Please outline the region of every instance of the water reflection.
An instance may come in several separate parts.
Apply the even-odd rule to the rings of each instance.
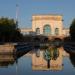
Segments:
[[[58,75],[62,74],[61,75],[65,74],[65,72],[69,75],[71,75],[72,72],[75,72],[73,69],[72,70],[71,62],[75,68],[75,54],[74,54],[70,52],[66,53],[63,48],[64,47],[55,47],[52,45],[48,46],[50,47],[41,48],[37,46],[36,45],[35,49],[28,53],[28,55],[27,53],[28,51],[29,50],[30,51],[29,49],[27,50],[26,49],[21,51],[20,49],[19,52],[15,53],[15,55],[0,55],[0,74],[3,75],[11,75],[12,72],[12,75],[25,75],[27,72],[27,75],[33,75],[37,74],[36,75],[40,74],[47,75],[54,74],[52,75],[56,74],[55,75],[57,74]],[[67,69],[69,69],[69,73],[67,73]],[[12,70],[16,70],[17,68],[17,72],[15,73],[16,72]],[[69,60],[70,58],[71,64],[70,62],[68,62]],[[14,66],[15,68],[15,69],[13,68]],[[27,55],[27,56],[26,57],[26,53]],[[30,58],[29,56],[30,53]],[[11,64],[11,69],[10,67]],[[44,70],[45,72],[42,71]],[[5,70],[5,74],[4,72]],[[36,70],[38,71],[35,71]],[[16,74],[17,73],[19,74]]]
[[[1,53],[0,58],[0,67],[8,67],[8,65],[13,65],[15,61],[15,59],[13,55],[6,55],[8,54],[2,55]]]
[[[75,54],[70,54],[70,60],[73,66],[74,68],[75,66]]]
[[[62,70],[63,66],[62,63],[63,65],[63,58],[62,54],[63,56],[61,48],[54,47],[51,46],[49,47],[46,49],[44,49],[40,50],[42,49],[38,50],[40,49],[34,50],[34,53],[32,55],[32,69],[35,70]]]
[[[69,52],[69,58],[71,62],[71,63],[73,66],[74,68],[75,66],[75,53],[74,53],[70,51],[66,51],[68,54]]]
[[[13,65],[15,62],[17,64],[18,63],[18,59],[24,55],[28,52],[28,50],[24,50],[21,52],[17,52],[14,54],[0,54],[0,67],[8,67],[9,65]]]
[[[32,70],[62,70],[63,68],[63,49],[61,46],[60,48],[52,46],[50,46],[44,49],[40,49],[40,47],[37,48],[37,46],[31,53],[32,59],[31,57],[32,61]],[[9,67],[7,66],[12,65],[16,62],[16,65],[18,63],[17,60],[21,57],[26,54],[28,50],[24,50],[21,52],[16,52],[15,55],[0,55],[0,67]]]
[[[70,41],[66,42],[65,42],[63,47],[65,51],[69,54],[69,58],[71,62],[71,63],[73,66],[74,68],[75,66],[75,43]]]

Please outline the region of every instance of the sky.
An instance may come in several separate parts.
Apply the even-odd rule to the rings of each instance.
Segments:
[[[35,14],[56,14],[63,15],[63,21],[64,19],[63,23],[65,28],[71,27],[70,26],[70,25],[72,21],[75,17],[75,0],[0,0],[0,17],[3,17],[1,16],[6,17],[7,17],[11,18],[16,19],[16,5],[17,3],[19,8],[18,12],[19,10],[18,14],[19,28],[31,28],[32,24],[31,19],[32,19],[32,15]]]

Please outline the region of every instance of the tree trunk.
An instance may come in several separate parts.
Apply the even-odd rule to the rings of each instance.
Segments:
[[[47,68],[50,68],[50,60],[48,60],[47,63]]]

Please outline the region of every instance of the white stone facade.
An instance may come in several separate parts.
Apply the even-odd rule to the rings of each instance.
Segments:
[[[51,35],[55,35],[55,28],[58,28],[59,29],[58,33],[60,34],[58,35],[62,35],[63,30],[63,26],[62,17],[61,15],[33,15],[32,18],[32,29],[35,33],[36,31],[36,29],[39,28],[40,30],[40,34],[44,34],[44,27],[45,25],[49,25],[51,29]]]

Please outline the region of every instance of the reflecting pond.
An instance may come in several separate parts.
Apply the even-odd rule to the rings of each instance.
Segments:
[[[63,48],[64,47],[61,47],[54,50],[57,50],[54,54],[53,49],[51,52],[52,47],[49,47],[50,51],[48,55],[48,56],[47,58],[45,53],[49,52],[48,51],[47,49],[39,49],[39,48],[31,50],[31,51],[26,54],[26,53],[16,55],[12,55],[8,54],[10,55],[5,54],[5,55],[0,54],[0,75],[36,75],[34,74],[38,75],[40,74],[47,75],[51,75],[49,74],[53,75],[51,74],[56,75],[66,75],[66,74],[70,75],[74,75],[75,71],[75,60],[74,56],[75,58],[74,54],[65,52]]]

